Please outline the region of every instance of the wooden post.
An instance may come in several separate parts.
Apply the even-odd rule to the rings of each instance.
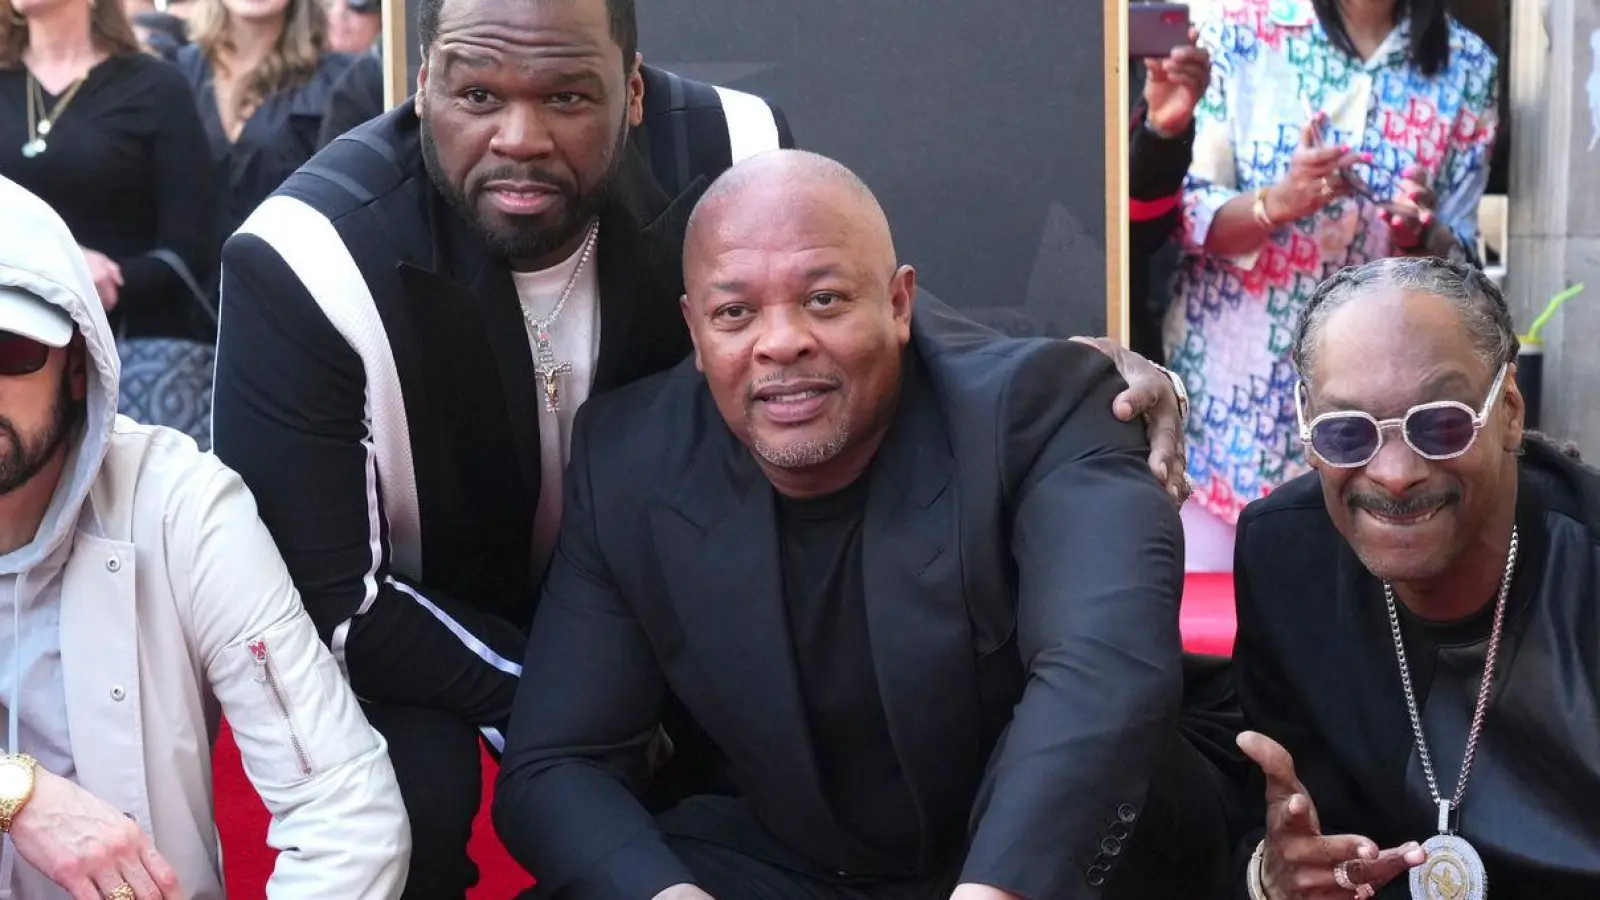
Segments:
[[[408,69],[407,58],[411,50],[407,33],[407,9],[406,0],[381,0],[381,12],[383,23],[382,43],[384,78],[384,98],[385,108],[392,108],[408,96],[412,87],[408,82]]]
[[[1105,0],[1105,37],[1104,94],[1106,133],[1105,150],[1106,252],[1106,313],[1107,337],[1126,346],[1129,341],[1129,265],[1129,174],[1128,163],[1129,119],[1127,0]]]
[[[1588,291],[1565,305],[1544,332],[1542,429],[1559,438],[1574,440],[1591,460],[1600,454],[1600,357],[1593,350],[1600,341],[1600,0],[1515,0],[1513,7],[1511,66],[1513,143],[1515,156],[1511,175],[1506,289],[1517,326],[1525,330],[1551,297],[1574,282],[1587,283]]]

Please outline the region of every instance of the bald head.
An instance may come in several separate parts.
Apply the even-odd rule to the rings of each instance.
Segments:
[[[909,338],[916,275],[909,266],[898,266],[886,216],[869,189],[843,165],[815,154],[785,149],[758,155],[728,170],[707,191],[692,214],[685,241],[683,310],[695,345],[695,359],[727,424],[753,450],[778,490],[795,495],[823,494],[849,483],[866,467],[888,426],[899,391],[902,352]]]
[[[886,280],[895,270],[896,256],[887,217],[871,190],[854,172],[832,159],[809,151],[782,149],[759,154],[734,165],[711,184],[692,212],[686,232],[684,259],[686,281],[691,270],[704,265],[703,253],[715,251],[730,242],[773,242],[797,238],[792,227],[797,218],[805,218],[812,227],[849,235],[861,252],[862,262],[875,266]]]

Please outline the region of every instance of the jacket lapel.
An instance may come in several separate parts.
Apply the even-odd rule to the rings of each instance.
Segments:
[[[435,196],[428,212],[436,242],[430,268],[400,263],[400,276],[414,311],[425,311],[418,320],[432,322],[430,338],[440,338],[437,328],[468,328],[475,333],[455,335],[456,340],[440,341],[445,353],[472,355],[487,347],[515,449],[516,461],[530,518],[540,492],[540,468],[537,391],[527,330],[508,264],[494,255],[472,228]],[[476,359],[445,361],[446,367],[477,369]],[[449,405],[461,403],[461,397],[441,396],[431,398],[433,403]],[[472,309],[473,316],[460,315],[461,309]]]
[[[821,801],[823,792],[814,757],[784,603],[773,490],[746,449],[732,437],[708,399],[701,405],[708,439],[695,451],[693,465],[666,500],[653,503],[650,511],[658,558],[672,561],[662,569],[673,610],[681,624],[685,654],[703,675],[703,688],[719,698],[714,708],[695,710],[714,739],[741,745],[734,758],[757,761],[767,784],[787,785],[791,802],[775,814],[815,826],[833,821]]]
[[[600,393],[675,364],[687,353],[688,337],[677,302],[683,291],[681,258],[683,237],[689,215],[707,183],[702,176],[676,198],[667,197],[636,152],[631,149],[618,174],[617,195],[602,217],[598,250],[601,341],[591,393]]]
[[[955,464],[942,411],[914,353],[907,353],[906,378],[895,421],[874,465],[864,526],[864,581],[867,618],[877,680],[896,752],[917,805],[925,834],[942,833],[950,825],[929,818],[950,805],[941,798],[968,795],[979,768],[980,716],[974,646],[957,548],[957,500],[953,484]]]

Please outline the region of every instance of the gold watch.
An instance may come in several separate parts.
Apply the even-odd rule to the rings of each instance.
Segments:
[[[36,759],[26,754],[14,754],[0,759],[0,833],[9,833],[15,818],[30,800],[35,784]]]

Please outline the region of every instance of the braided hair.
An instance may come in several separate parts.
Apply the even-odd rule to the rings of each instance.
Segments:
[[[1445,298],[1454,305],[1475,351],[1491,371],[1516,360],[1521,347],[1509,308],[1501,289],[1480,270],[1473,266],[1430,257],[1394,257],[1345,268],[1318,286],[1300,315],[1293,334],[1291,358],[1302,380],[1310,389],[1314,378],[1314,350],[1326,321],[1334,311],[1352,299],[1374,289],[1417,291]]]

